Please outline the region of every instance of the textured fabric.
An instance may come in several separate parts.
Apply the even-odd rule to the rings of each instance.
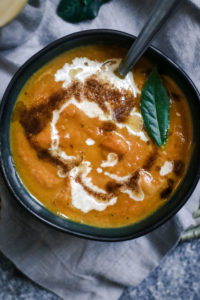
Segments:
[[[14,262],[17,267],[34,281],[65,299],[84,300],[111,300],[118,299],[125,287],[138,285],[159,263],[162,258],[177,242],[183,229],[189,226],[192,222],[192,212],[197,205],[200,189],[200,183],[190,199],[177,215],[160,228],[145,236],[131,241],[112,243],[97,242],[80,239],[55,230],[40,222],[23,209],[10,194],[1,179],[0,185],[1,189],[2,207],[0,226],[0,250]],[[26,61],[30,56],[53,40],[73,32],[87,29],[102,28],[108,28],[117,29],[137,35],[148,16],[155,2],[148,0],[114,0],[102,6],[98,16],[95,20],[74,25],[64,21],[54,14],[59,1],[32,0],[26,6],[18,18],[0,31],[0,100],[10,79],[20,65]],[[184,1],[176,12],[154,41],[155,45],[180,65],[189,74],[199,89],[200,87],[200,70],[199,66],[200,58],[200,5],[199,0],[193,1]]]

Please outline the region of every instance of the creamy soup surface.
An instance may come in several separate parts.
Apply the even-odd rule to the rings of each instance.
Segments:
[[[13,158],[16,168],[23,183],[33,196],[48,209],[62,217],[83,223],[101,227],[117,227],[135,223],[151,214],[168,200],[174,192],[182,179],[186,170],[190,158],[192,134],[192,129],[190,113],[185,97],[179,88],[169,77],[162,75],[162,79],[170,97],[170,124],[168,140],[165,146],[159,147],[152,141],[144,127],[140,106],[141,90],[153,66],[146,58],[142,58],[124,80],[117,77],[114,72],[127,50],[121,48],[103,45],[92,45],[74,49],[63,54],[51,61],[33,75],[25,85],[18,98],[14,111],[11,126],[11,142]]]

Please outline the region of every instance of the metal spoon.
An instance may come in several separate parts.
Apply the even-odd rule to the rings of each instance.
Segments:
[[[157,1],[156,5],[151,14],[147,22],[144,26],[142,30],[125,57],[121,62],[117,70],[116,69],[116,74],[120,77],[124,78],[127,74],[133,67],[148,47],[151,41],[156,34],[167,20],[170,15],[177,5],[181,0],[157,0]]]

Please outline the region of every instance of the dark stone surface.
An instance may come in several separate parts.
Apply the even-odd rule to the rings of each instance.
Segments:
[[[183,243],[179,245],[166,256],[162,261],[159,267],[157,267],[137,288],[131,288],[124,292],[120,299],[121,300],[170,300],[174,299],[179,300],[200,300],[200,239]],[[60,298],[43,289],[24,276],[21,272],[19,272],[9,260],[0,252],[0,300],[20,300],[24,299],[33,300],[37,299],[44,300],[59,300]]]
[[[3,300],[33,300],[37,299],[44,300],[58,300],[61,299],[57,297],[43,289],[34,283],[26,277],[19,271],[18,271],[12,263],[0,252],[0,299]]]
[[[162,261],[159,267],[158,267],[137,287],[128,289],[122,296],[120,300],[190,300],[200,300],[200,239],[180,244],[165,257]]]

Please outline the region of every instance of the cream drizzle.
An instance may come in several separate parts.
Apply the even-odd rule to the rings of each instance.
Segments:
[[[84,142],[89,146],[91,146],[95,144],[95,141],[93,139],[89,138]]]
[[[72,80],[78,80],[83,83],[85,80],[93,75],[96,75],[98,79],[104,82],[107,82],[115,87],[120,90],[130,90],[135,97],[140,93],[134,81],[133,73],[129,72],[124,79],[119,78],[114,72],[122,60],[114,58],[102,62],[91,60],[85,57],[81,58],[75,58],[70,65],[67,62],[64,66],[55,73],[55,81],[63,81],[63,87],[66,88],[71,84]]]
[[[55,81],[63,81],[63,87],[67,88],[74,80],[78,80],[83,83],[88,78],[93,75],[102,82],[108,82],[111,86],[120,90],[130,90],[135,98],[139,92],[140,93],[134,81],[133,73],[131,72],[123,79],[121,79],[114,74],[114,71],[120,63],[121,59],[114,59],[102,62],[93,61],[86,58],[75,58],[71,64],[66,63],[61,69],[56,72],[55,77]],[[107,206],[116,204],[117,198],[113,196],[110,200],[105,202],[97,200],[84,189],[84,185],[92,191],[96,193],[107,194],[105,190],[100,188],[92,183],[92,179],[88,176],[92,169],[90,161],[82,161],[79,166],[72,168],[68,174],[65,174],[58,168],[58,177],[64,177],[69,176],[71,188],[72,205],[78,209],[86,213],[93,209],[99,211],[105,210]],[[64,161],[73,161],[77,159],[77,157],[68,154],[59,148],[60,137],[56,125],[62,112],[70,105],[74,105],[83,112],[90,118],[97,118],[102,121],[113,121],[114,119],[113,113],[108,102],[107,106],[108,113],[106,113],[94,102],[88,101],[82,94],[80,103],[73,97],[62,105],[60,109],[53,111],[53,115],[51,123],[51,145],[49,150],[53,156],[57,156]],[[148,138],[144,130],[136,131],[129,123],[121,123],[115,122],[116,126],[120,129],[126,128],[129,134],[139,137],[142,141],[147,142]],[[118,162],[118,155],[115,153],[109,153],[106,161],[103,161],[100,166],[103,168],[115,166]],[[131,199],[138,201],[143,200],[144,196],[140,186],[139,194],[125,187],[121,187],[121,192],[128,194]],[[102,168],[97,168],[97,173],[103,173],[117,182],[124,182],[130,178],[131,174],[125,176],[121,176],[107,172],[103,172]],[[130,114],[133,119],[134,115],[138,117],[142,120],[141,114],[133,109]],[[96,142],[89,138],[84,142],[90,146]],[[76,180],[77,176],[81,176],[81,180],[83,185]],[[130,142],[125,140],[130,150]],[[122,135],[117,132],[114,132],[117,134],[124,139]],[[69,138],[69,134],[66,134],[65,138]],[[140,185],[140,177],[138,182]]]
[[[116,153],[112,153],[112,152],[108,154],[107,159],[107,160],[102,162],[100,166],[103,168],[110,167],[111,167],[115,166],[118,162],[118,155]]]
[[[173,168],[173,163],[170,161],[166,161],[162,167],[161,167],[160,171],[160,175],[163,176],[164,176],[172,172]]]
[[[84,188],[80,183],[76,181],[77,176],[81,174],[81,178],[84,184],[88,187],[93,191],[97,193],[101,193],[106,194],[106,191],[93,184],[90,177],[87,176],[90,172],[92,168],[90,166],[90,162],[86,161],[85,161],[79,166],[74,168],[69,172],[69,176],[71,188],[72,203],[74,207],[75,207],[86,213],[94,209],[94,210],[101,211],[105,210],[108,206],[113,205],[116,203],[117,199],[116,197],[112,197],[108,202],[104,202],[96,200],[93,196],[87,193]]]

